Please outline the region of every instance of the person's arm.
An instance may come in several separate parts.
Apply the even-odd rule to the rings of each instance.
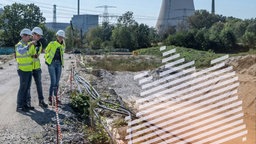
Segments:
[[[27,52],[29,48],[29,45],[24,46],[21,44],[20,43],[17,47],[17,52],[21,54],[23,54]]]
[[[33,41],[28,44],[29,45],[24,46],[21,44],[18,45],[17,48],[18,53],[23,54],[27,52],[29,50],[30,46],[34,44],[36,42],[34,41]]]

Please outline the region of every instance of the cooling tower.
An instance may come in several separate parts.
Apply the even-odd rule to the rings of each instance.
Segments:
[[[194,11],[195,11],[194,4],[193,0],[162,0],[162,4],[161,8],[157,22],[156,26],[157,30],[160,35],[165,33],[169,30],[171,26],[176,26],[180,23],[184,21],[187,17],[193,15]]]

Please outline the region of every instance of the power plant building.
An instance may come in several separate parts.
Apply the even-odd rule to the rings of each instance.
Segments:
[[[47,22],[45,25],[47,28],[55,31],[62,30],[60,29],[65,30],[70,24],[71,23],[66,23],[52,22]]]
[[[82,15],[75,15],[72,17],[72,21],[73,27],[79,30],[80,32],[82,29],[82,33],[83,33],[87,32],[90,28],[97,27],[99,23],[99,16],[97,15],[86,14]]]
[[[156,26],[156,28],[159,34],[161,35],[167,32],[171,27],[175,27],[183,22],[186,22],[183,20],[186,20],[189,16],[193,15],[195,11],[194,4],[193,0],[162,0],[162,3],[159,15]]]

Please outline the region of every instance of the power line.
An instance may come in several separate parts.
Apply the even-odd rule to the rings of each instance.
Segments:
[[[48,3],[45,3],[40,0],[25,0],[27,1],[19,0],[2,0],[1,4],[4,6],[6,5],[10,5],[13,3],[29,4],[32,3],[36,5],[40,8],[40,10],[47,19],[51,20],[53,15],[53,5]],[[70,21],[71,17],[77,13],[76,8],[77,7],[73,7],[61,5],[56,4],[57,6],[57,17],[63,21]],[[106,12],[104,16],[104,12],[102,15],[102,11],[88,9],[80,8],[80,13],[90,13],[99,15],[103,20],[103,22],[105,17],[105,22],[107,19],[106,14]],[[156,20],[159,18],[152,16],[138,15],[134,15],[134,19],[140,20],[144,20],[151,21]],[[109,13],[108,11],[108,18],[112,18],[114,17],[116,18],[122,15],[123,14],[117,13]],[[62,20],[65,19],[67,20]]]
[[[109,15],[108,10],[108,8],[117,8],[114,6],[102,5],[104,6],[98,6],[95,8],[104,8],[104,11],[102,16],[103,18],[103,23],[109,23],[109,18],[112,17],[110,18],[115,18],[119,16],[113,15]]]

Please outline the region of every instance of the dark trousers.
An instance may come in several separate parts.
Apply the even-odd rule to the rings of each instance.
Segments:
[[[20,108],[25,106],[30,102],[28,101],[30,98],[29,99],[30,95],[30,89],[32,76],[32,72],[26,72],[19,70],[17,71],[20,79],[20,84],[17,96],[17,107]]]
[[[35,69],[37,70],[33,70],[32,73],[32,77],[34,78],[36,85],[37,92],[38,96],[39,102],[44,100],[43,92],[42,83],[41,77],[42,73],[42,70],[40,69]],[[31,106],[31,96],[30,91],[29,89],[27,100],[27,105],[30,106]]]
[[[33,78],[34,78],[37,90],[38,96],[39,101],[40,101],[44,100],[42,86],[41,77],[41,73],[42,73],[41,69],[35,69],[37,70],[33,70],[32,73]]]

